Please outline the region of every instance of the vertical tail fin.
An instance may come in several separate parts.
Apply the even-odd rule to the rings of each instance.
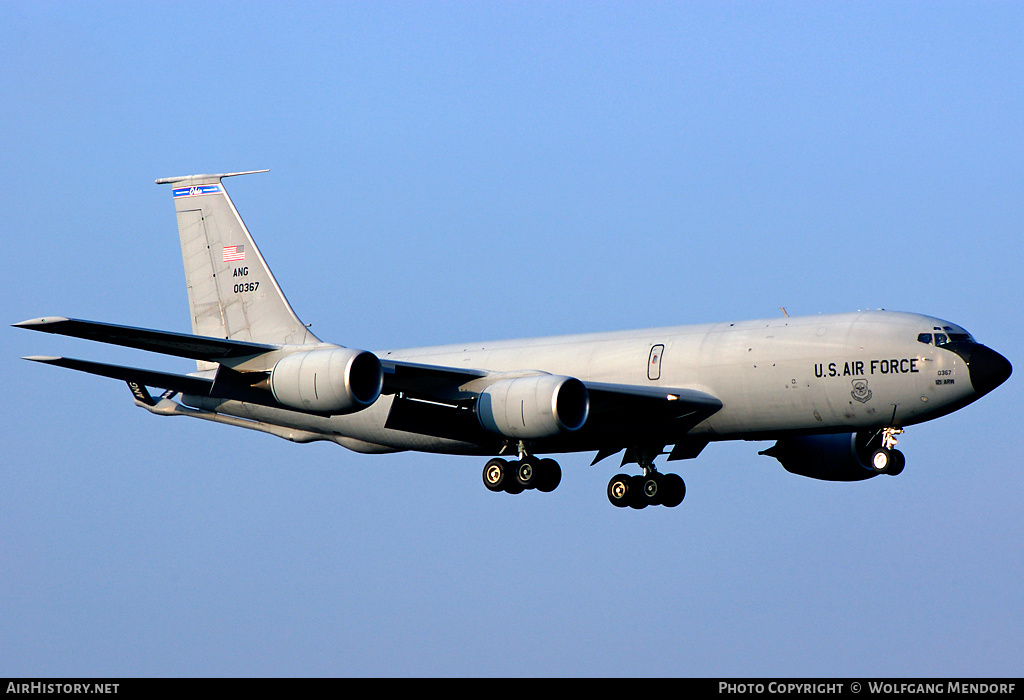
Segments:
[[[191,316],[193,334],[270,344],[303,344],[320,342],[302,323],[293,311],[222,184],[222,178],[250,173],[225,173],[157,179],[156,184],[171,184],[178,224]]]

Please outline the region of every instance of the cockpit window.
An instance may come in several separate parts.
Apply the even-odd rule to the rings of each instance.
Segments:
[[[968,332],[955,331],[949,326],[943,328],[935,327],[933,331],[948,331],[946,332],[920,333],[917,337],[918,342],[931,345],[942,346],[952,342],[975,342]]]

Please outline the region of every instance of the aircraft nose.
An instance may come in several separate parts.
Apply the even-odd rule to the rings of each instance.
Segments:
[[[1008,379],[1012,372],[1011,363],[1002,355],[986,346],[974,343],[965,353],[958,352],[964,359],[968,366],[972,385],[979,396],[990,392]]]

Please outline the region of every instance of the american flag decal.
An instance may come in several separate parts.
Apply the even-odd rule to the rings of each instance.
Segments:
[[[243,261],[245,259],[244,246],[242,245],[238,245],[234,246],[225,246],[223,249],[223,262]]]

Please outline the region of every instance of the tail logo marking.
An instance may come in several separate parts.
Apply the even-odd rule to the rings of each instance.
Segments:
[[[223,249],[223,262],[244,261],[245,259],[244,245],[237,245],[235,246],[225,246]]]
[[[200,185],[187,187],[177,188],[172,191],[173,198],[202,195],[215,194],[223,192],[220,185]]]

